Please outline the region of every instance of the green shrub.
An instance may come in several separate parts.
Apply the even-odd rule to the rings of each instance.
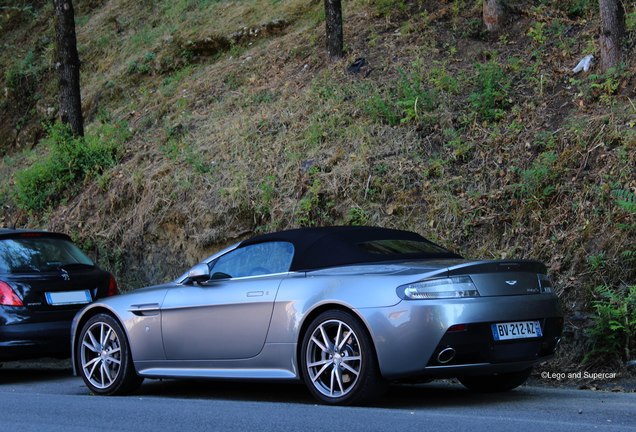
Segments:
[[[522,181],[519,186],[522,197],[542,199],[549,197],[555,190],[555,184],[559,174],[556,165],[558,157],[554,151],[542,152],[534,161],[532,165],[529,169],[523,170],[520,174]]]
[[[596,314],[594,324],[589,330],[591,341],[592,355],[603,355],[614,356],[618,353],[623,353],[625,359],[630,359],[635,346],[636,334],[636,285],[623,288],[616,288],[608,286],[600,286],[595,289],[596,300],[594,300],[593,305]]]
[[[49,207],[53,207],[78,190],[82,183],[92,178],[96,178],[117,163],[121,155],[121,146],[128,137],[128,132],[125,125],[102,125],[96,133],[82,137],[74,137],[68,126],[57,123],[47,128],[48,136],[43,140],[43,144],[48,147],[49,151],[48,155],[31,166],[16,173],[16,186],[14,192],[14,198],[19,207],[30,212],[42,211]]]
[[[403,0],[371,0],[370,3],[375,8],[377,15],[387,17],[397,13],[402,13],[406,11],[408,7],[407,2]]]
[[[616,190],[612,191],[612,195],[616,198],[618,205],[629,213],[636,214],[636,194],[630,191],[620,189],[622,190]]]
[[[352,206],[348,211],[345,218],[345,224],[348,225],[361,226],[368,225],[370,217],[366,211],[362,208],[357,206]]]
[[[538,45],[542,45],[546,43],[548,39],[548,36],[546,32],[546,23],[542,22],[535,22],[531,27],[528,32],[528,36],[532,38]]]
[[[597,10],[598,6],[598,2],[591,0],[562,0],[559,2],[557,2],[557,7],[566,13],[569,18],[574,18],[590,16]],[[548,4],[549,3],[544,0],[544,3]]]
[[[622,352],[625,359],[630,360],[636,348],[636,285],[626,286],[615,286],[601,285],[594,290],[595,299],[593,303],[595,314],[594,324],[589,330],[591,345],[591,353],[586,357],[601,356],[614,357]],[[616,198],[618,205],[632,215],[636,215],[636,194],[627,190],[620,189],[612,191],[612,195]],[[636,255],[636,250],[624,250],[620,255],[627,265],[631,265]],[[605,265],[605,255],[602,251],[598,256],[602,256],[602,265],[594,266],[594,258],[590,260],[591,270],[597,270]],[[619,227],[630,229],[630,226],[619,225]]]
[[[626,30],[629,32],[633,32],[636,28],[636,10],[632,10],[632,11],[626,13],[625,19],[626,23]]]
[[[5,84],[9,91],[22,93],[27,92],[32,92],[42,71],[40,67],[36,63],[36,55],[33,49],[26,54],[24,58],[18,61],[5,70],[4,74]]]
[[[477,65],[477,74],[476,78],[477,88],[469,96],[468,101],[480,119],[489,122],[495,122],[503,118],[505,114],[505,109],[509,107],[510,103],[509,97],[511,90],[512,82],[511,77],[506,74],[504,67],[494,60],[487,63]]]
[[[4,72],[5,98],[3,109],[10,113],[18,114],[21,118],[17,125],[19,129],[21,124],[33,116],[33,105],[42,97],[39,90],[45,70],[45,67],[36,52],[32,49],[21,59],[10,65]]]
[[[378,92],[370,96],[364,105],[364,111],[373,121],[378,123],[385,122],[392,126],[397,126],[400,122],[400,116],[396,113],[397,109],[393,104],[390,96],[385,98]]]
[[[617,226],[621,229],[631,233],[636,232],[636,224],[633,220],[636,216],[636,194],[630,191],[622,189],[617,190],[613,190],[612,194],[616,200],[616,204],[633,217],[617,223]],[[627,265],[633,266],[633,263],[636,259],[636,245],[632,244],[632,248],[621,251],[621,257],[627,261]]]
[[[437,95],[435,90],[425,89],[419,73],[415,72],[408,74],[400,70],[401,79],[398,83],[397,92],[397,106],[402,109],[400,123],[418,123],[428,120],[431,111],[435,109],[437,105]]]

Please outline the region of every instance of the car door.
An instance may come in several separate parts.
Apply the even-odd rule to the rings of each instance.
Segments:
[[[200,284],[183,284],[169,290],[162,306],[162,332],[165,352],[167,360],[207,360],[242,359],[256,356],[263,348],[268,331],[278,287],[288,271],[293,255],[293,246],[286,242],[268,242],[236,248],[210,263],[210,280]]]

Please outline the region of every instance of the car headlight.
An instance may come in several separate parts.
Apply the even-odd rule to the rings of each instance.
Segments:
[[[460,276],[456,277],[430,279],[408,284],[398,287],[397,292],[402,299],[408,300],[431,299],[457,298],[476,297],[480,296],[478,290],[469,276]]]
[[[540,292],[544,294],[554,294],[554,287],[551,278],[546,274],[538,274],[539,285],[540,287]]]

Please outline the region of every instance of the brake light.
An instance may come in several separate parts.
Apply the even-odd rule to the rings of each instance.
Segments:
[[[17,235],[17,237],[24,238],[43,237],[44,235],[43,233],[33,232],[27,232],[25,233],[21,233]]]
[[[22,301],[12,288],[6,282],[0,281],[0,305],[11,306],[23,306]]]
[[[113,275],[110,275],[109,284],[108,290],[106,295],[109,296],[113,296],[119,294],[117,283]]]

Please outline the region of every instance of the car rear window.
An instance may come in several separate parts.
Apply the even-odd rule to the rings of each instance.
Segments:
[[[432,243],[420,241],[400,239],[390,239],[388,240],[376,240],[358,243],[358,246],[368,253],[386,255],[420,254],[424,253],[433,255],[438,254],[448,254],[449,251]]]
[[[94,266],[93,262],[73,243],[65,239],[41,237],[26,237],[0,240],[0,273],[19,273],[42,272],[75,265],[86,266]]]

